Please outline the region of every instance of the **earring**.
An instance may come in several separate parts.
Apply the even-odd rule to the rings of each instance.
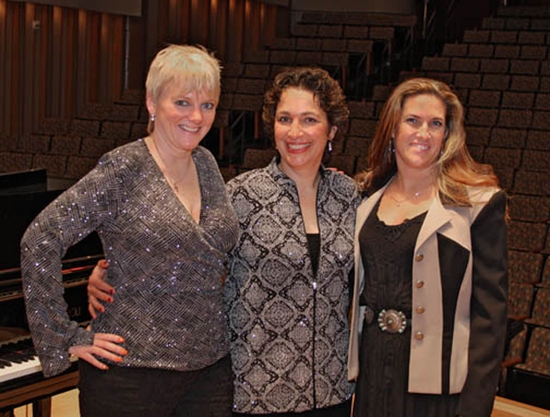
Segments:
[[[393,155],[395,152],[395,150],[393,144],[393,140],[394,140],[393,136],[392,136],[388,144],[388,147],[386,152],[387,156],[387,161],[391,166],[392,162]]]
[[[329,153],[331,153],[333,149],[332,146],[332,140],[328,140],[327,147]]]
[[[153,113],[150,117],[150,121],[153,122],[155,121],[155,116]]]

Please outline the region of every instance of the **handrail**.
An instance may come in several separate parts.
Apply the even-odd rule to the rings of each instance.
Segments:
[[[229,161],[228,161],[230,165],[237,165],[241,163],[244,157],[246,124],[245,112],[241,111],[229,126],[229,142],[230,146],[229,153]],[[235,155],[235,150],[237,151],[237,155]],[[236,112],[232,112],[233,115]]]
[[[421,10],[417,10],[417,14],[421,20],[419,33],[424,47],[423,54],[435,54],[440,53],[443,46],[446,42],[454,42],[460,39],[469,22],[471,25],[477,18],[480,22],[482,18],[490,15],[499,6],[499,0],[491,0],[487,3],[483,2],[483,8],[479,8],[479,0],[464,0],[460,1],[454,0],[422,0],[422,5]],[[477,15],[472,16],[472,10],[477,11]],[[463,19],[464,16],[472,17],[475,19]]]
[[[401,71],[417,69],[421,64],[423,56],[436,54],[440,53],[445,43],[454,42],[461,38],[464,30],[467,26],[462,16],[471,16],[472,7],[477,0],[418,0],[416,14],[418,22],[415,26],[401,29],[401,37],[388,44],[377,44],[379,48],[373,52],[373,59],[369,73],[361,73],[361,67],[367,57],[360,57],[356,54],[356,60],[348,69],[349,74],[347,94],[349,98],[360,99],[367,98],[374,84],[386,84],[394,82]],[[475,18],[480,20],[494,11],[499,0],[490,0]]]
[[[367,60],[367,53],[358,53],[353,56],[358,58],[357,62],[352,63],[355,65],[349,65],[349,72],[350,72],[346,88],[346,95],[348,99],[360,100],[367,95],[369,74],[368,75]]]

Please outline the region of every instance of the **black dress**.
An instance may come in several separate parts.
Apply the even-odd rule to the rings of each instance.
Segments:
[[[408,370],[411,340],[410,321],[403,333],[390,333],[382,331],[377,322],[378,312],[382,309],[394,309],[402,312],[410,320],[412,301],[412,264],[415,243],[426,214],[421,214],[398,225],[387,225],[378,219],[378,203],[364,224],[359,235],[360,252],[365,271],[365,283],[363,292],[360,297],[360,303],[369,307],[375,312],[374,318],[370,324],[365,320],[362,331],[360,349],[360,371],[357,383],[354,411],[354,417],[435,417],[454,416],[458,399],[457,395],[446,396],[408,393]]]

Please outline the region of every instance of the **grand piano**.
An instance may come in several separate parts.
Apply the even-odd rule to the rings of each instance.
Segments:
[[[44,378],[28,332],[22,289],[21,272],[19,266],[19,244],[24,231],[37,214],[63,190],[47,190],[46,172],[41,170],[16,173],[0,174],[0,230],[2,234],[0,241],[0,417],[12,417],[14,408],[26,404],[33,403],[33,417],[49,417],[51,413],[51,396],[72,389],[76,386],[78,379],[78,371],[76,362],[63,374],[50,378]],[[87,305],[86,285],[88,276],[96,263],[102,256],[102,247],[97,235],[93,234],[68,250],[63,262],[63,280],[65,288],[65,299],[68,305],[68,312],[72,319],[84,325],[90,320]]]

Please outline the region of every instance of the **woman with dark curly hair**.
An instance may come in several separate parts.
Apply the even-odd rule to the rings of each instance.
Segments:
[[[280,72],[265,95],[263,114],[264,124],[279,154],[267,167],[244,173],[228,183],[228,191],[241,227],[240,239],[231,254],[225,295],[230,327],[231,352],[235,377],[234,411],[240,416],[349,416],[353,385],[346,380],[349,291],[349,275],[353,265],[353,234],[356,208],[360,201],[356,185],[351,178],[323,167],[322,160],[338,133],[342,131],[348,119],[348,109],[340,86],[325,70],[314,68],[292,68]]]

